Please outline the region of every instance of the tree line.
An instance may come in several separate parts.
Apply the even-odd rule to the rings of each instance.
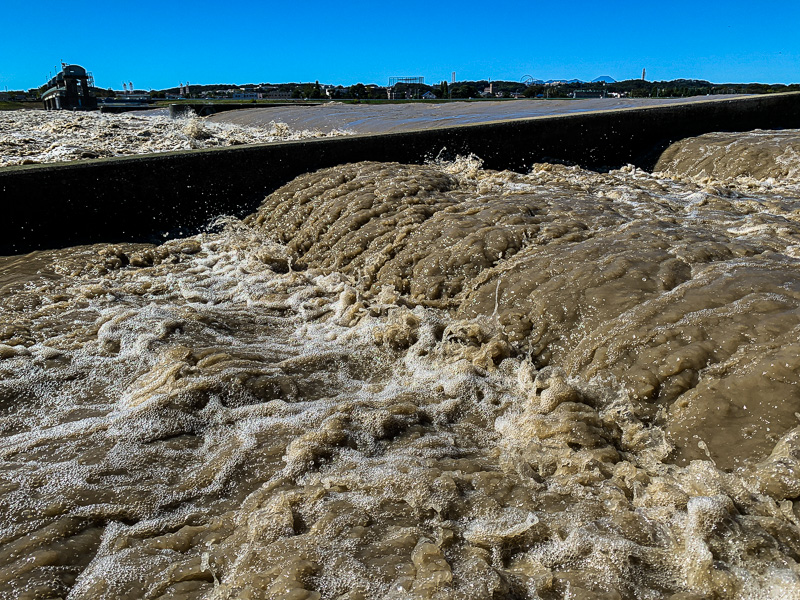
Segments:
[[[527,87],[523,94],[527,97],[568,98],[577,90],[596,90],[632,98],[659,97],[669,98],[724,94],[759,94],[800,91],[800,84],[729,83],[717,84],[702,80],[682,79],[667,81],[649,81],[637,79],[606,83],[570,83],[551,85],[534,84]]]
[[[702,95],[731,94],[764,94],[791,91],[800,91],[800,84],[726,83],[712,83],[704,80],[682,79],[667,81],[632,80],[604,83],[579,82],[575,83],[551,84],[534,83],[527,86],[524,82],[504,81],[491,81],[492,97],[509,97],[513,94],[520,94],[528,98],[569,98],[577,90],[603,90],[608,94],[617,94],[630,98],[653,97],[686,97]],[[212,95],[225,97],[242,90],[249,92],[268,92],[274,90],[287,93],[294,99],[335,99],[362,101],[387,99],[387,86],[359,83],[348,86],[321,86],[318,80],[313,83],[251,84],[190,84],[190,97],[201,97]],[[481,97],[490,84],[489,80],[451,82],[443,81],[433,85],[399,83],[394,88],[395,98],[421,98],[427,92],[431,92],[439,99],[464,99]],[[8,98],[37,99],[44,88],[33,88],[26,91],[11,91],[7,93]],[[160,98],[179,93],[179,87],[150,91],[151,97]],[[92,88],[98,97],[113,97],[117,93],[112,89]]]

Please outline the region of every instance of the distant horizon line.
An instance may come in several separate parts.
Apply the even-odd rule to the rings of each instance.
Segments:
[[[791,83],[758,81],[727,81],[717,82],[706,79],[691,77],[679,77],[671,79],[644,79],[637,77],[626,79],[615,79],[609,75],[601,75],[593,79],[567,78],[532,79],[531,83],[537,85],[552,83],[622,83],[630,81],[644,81],[648,83],[669,83],[677,81],[697,81],[719,86],[732,85],[755,85],[786,86],[799,85],[800,81]],[[313,85],[317,82],[321,85],[346,88],[361,84],[366,86],[389,87],[389,85],[373,82],[367,83],[363,80],[348,84],[323,82],[318,79],[306,81],[302,80],[269,82],[269,81],[241,83],[220,82],[204,83],[181,83],[164,87],[136,87],[137,90],[162,91],[185,86],[200,86],[225,85],[235,87],[267,85]],[[511,83],[526,84],[526,79],[480,78],[482,79],[461,79],[454,82],[446,79],[432,80],[421,84],[428,86],[437,86],[446,81],[448,85],[485,82]],[[9,86],[4,86],[2,92],[7,93],[40,88],[50,80],[46,80],[37,86],[27,88],[9,89]],[[115,86],[106,86],[95,83],[94,87],[101,89],[108,89],[117,90]],[[607,77],[613,81],[603,81]]]
[[[290,81],[271,82],[269,81],[241,83],[218,82],[208,83],[184,83],[183,86],[194,86],[227,85],[240,87],[245,86],[274,85],[314,85],[317,81],[320,85],[346,88],[361,84],[366,86],[373,85],[379,87],[390,87],[389,85],[372,82],[367,83],[363,80],[348,84],[334,83],[329,83],[318,80],[296,80]],[[777,85],[784,86],[799,85],[800,81],[791,83],[756,81],[732,81],[716,82],[704,79],[685,77],[680,77],[672,79],[647,79],[635,78],[615,80],[606,83],[622,83],[630,81],[644,81],[648,83],[669,83],[677,81],[688,81],[708,83],[712,85],[768,85],[773,86]],[[525,84],[525,81],[509,79],[485,79],[464,79],[455,81],[443,80],[421,83],[427,86],[438,86],[444,81],[448,86],[467,83],[510,83]],[[576,78],[554,78],[545,80],[537,79],[533,80],[533,84],[551,83],[605,83],[598,78],[591,80],[584,80]],[[146,88],[135,88],[157,91],[181,87],[180,83],[163,88],[150,87]],[[98,85],[94,87],[104,87]]]

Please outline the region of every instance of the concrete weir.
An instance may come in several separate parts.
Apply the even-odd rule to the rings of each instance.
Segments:
[[[339,164],[366,160],[417,163],[440,156],[474,153],[483,159],[487,168],[526,171],[532,163],[545,161],[568,162],[595,169],[612,168],[629,163],[651,169],[661,152],[673,141],[713,131],[745,131],[755,129],[800,128],[800,92],[721,100],[699,101],[662,106],[514,120],[390,134],[352,136],[92,160],[61,164],[0,167],[0,200],[6,223],[0,242],[0,255],[18,254],[38,249],[97,242],[154,241],[175,235],[196,232],[217,216],[225,214],[243,215],[253,211],[268,193],[300,174]]]
[[[191,103],[169,104],[169,116],[173,118],[184,115],[188,112],[192,112],[198,116],[204,117],[221,112],[225,112],[235,110],[272,108],[304,106],[319,106],[320,102],[315,102],[269,103],[261,103],[252,102],[248,103]]]

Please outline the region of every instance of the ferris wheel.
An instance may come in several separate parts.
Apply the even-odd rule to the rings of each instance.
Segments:
[[[526,75],[522,77],[520,81],[526,85],[527,86],[529,86],[533,84],[535,80],[534,80],[533,76],[529,75]]]

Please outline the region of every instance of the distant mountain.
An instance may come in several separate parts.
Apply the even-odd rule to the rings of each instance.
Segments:
[[[604,75],[592,80],[591,83],[598,83],[602,82],[607,83],[614,83],[617,81],[611,77],[610,76]]]
[[[579,83],[583,83],[583,81],[578,79],[572,79],[568,80],[560,79],[553,79],[543,82],[546,84],[555,84],[553,83],[562,84]]]

